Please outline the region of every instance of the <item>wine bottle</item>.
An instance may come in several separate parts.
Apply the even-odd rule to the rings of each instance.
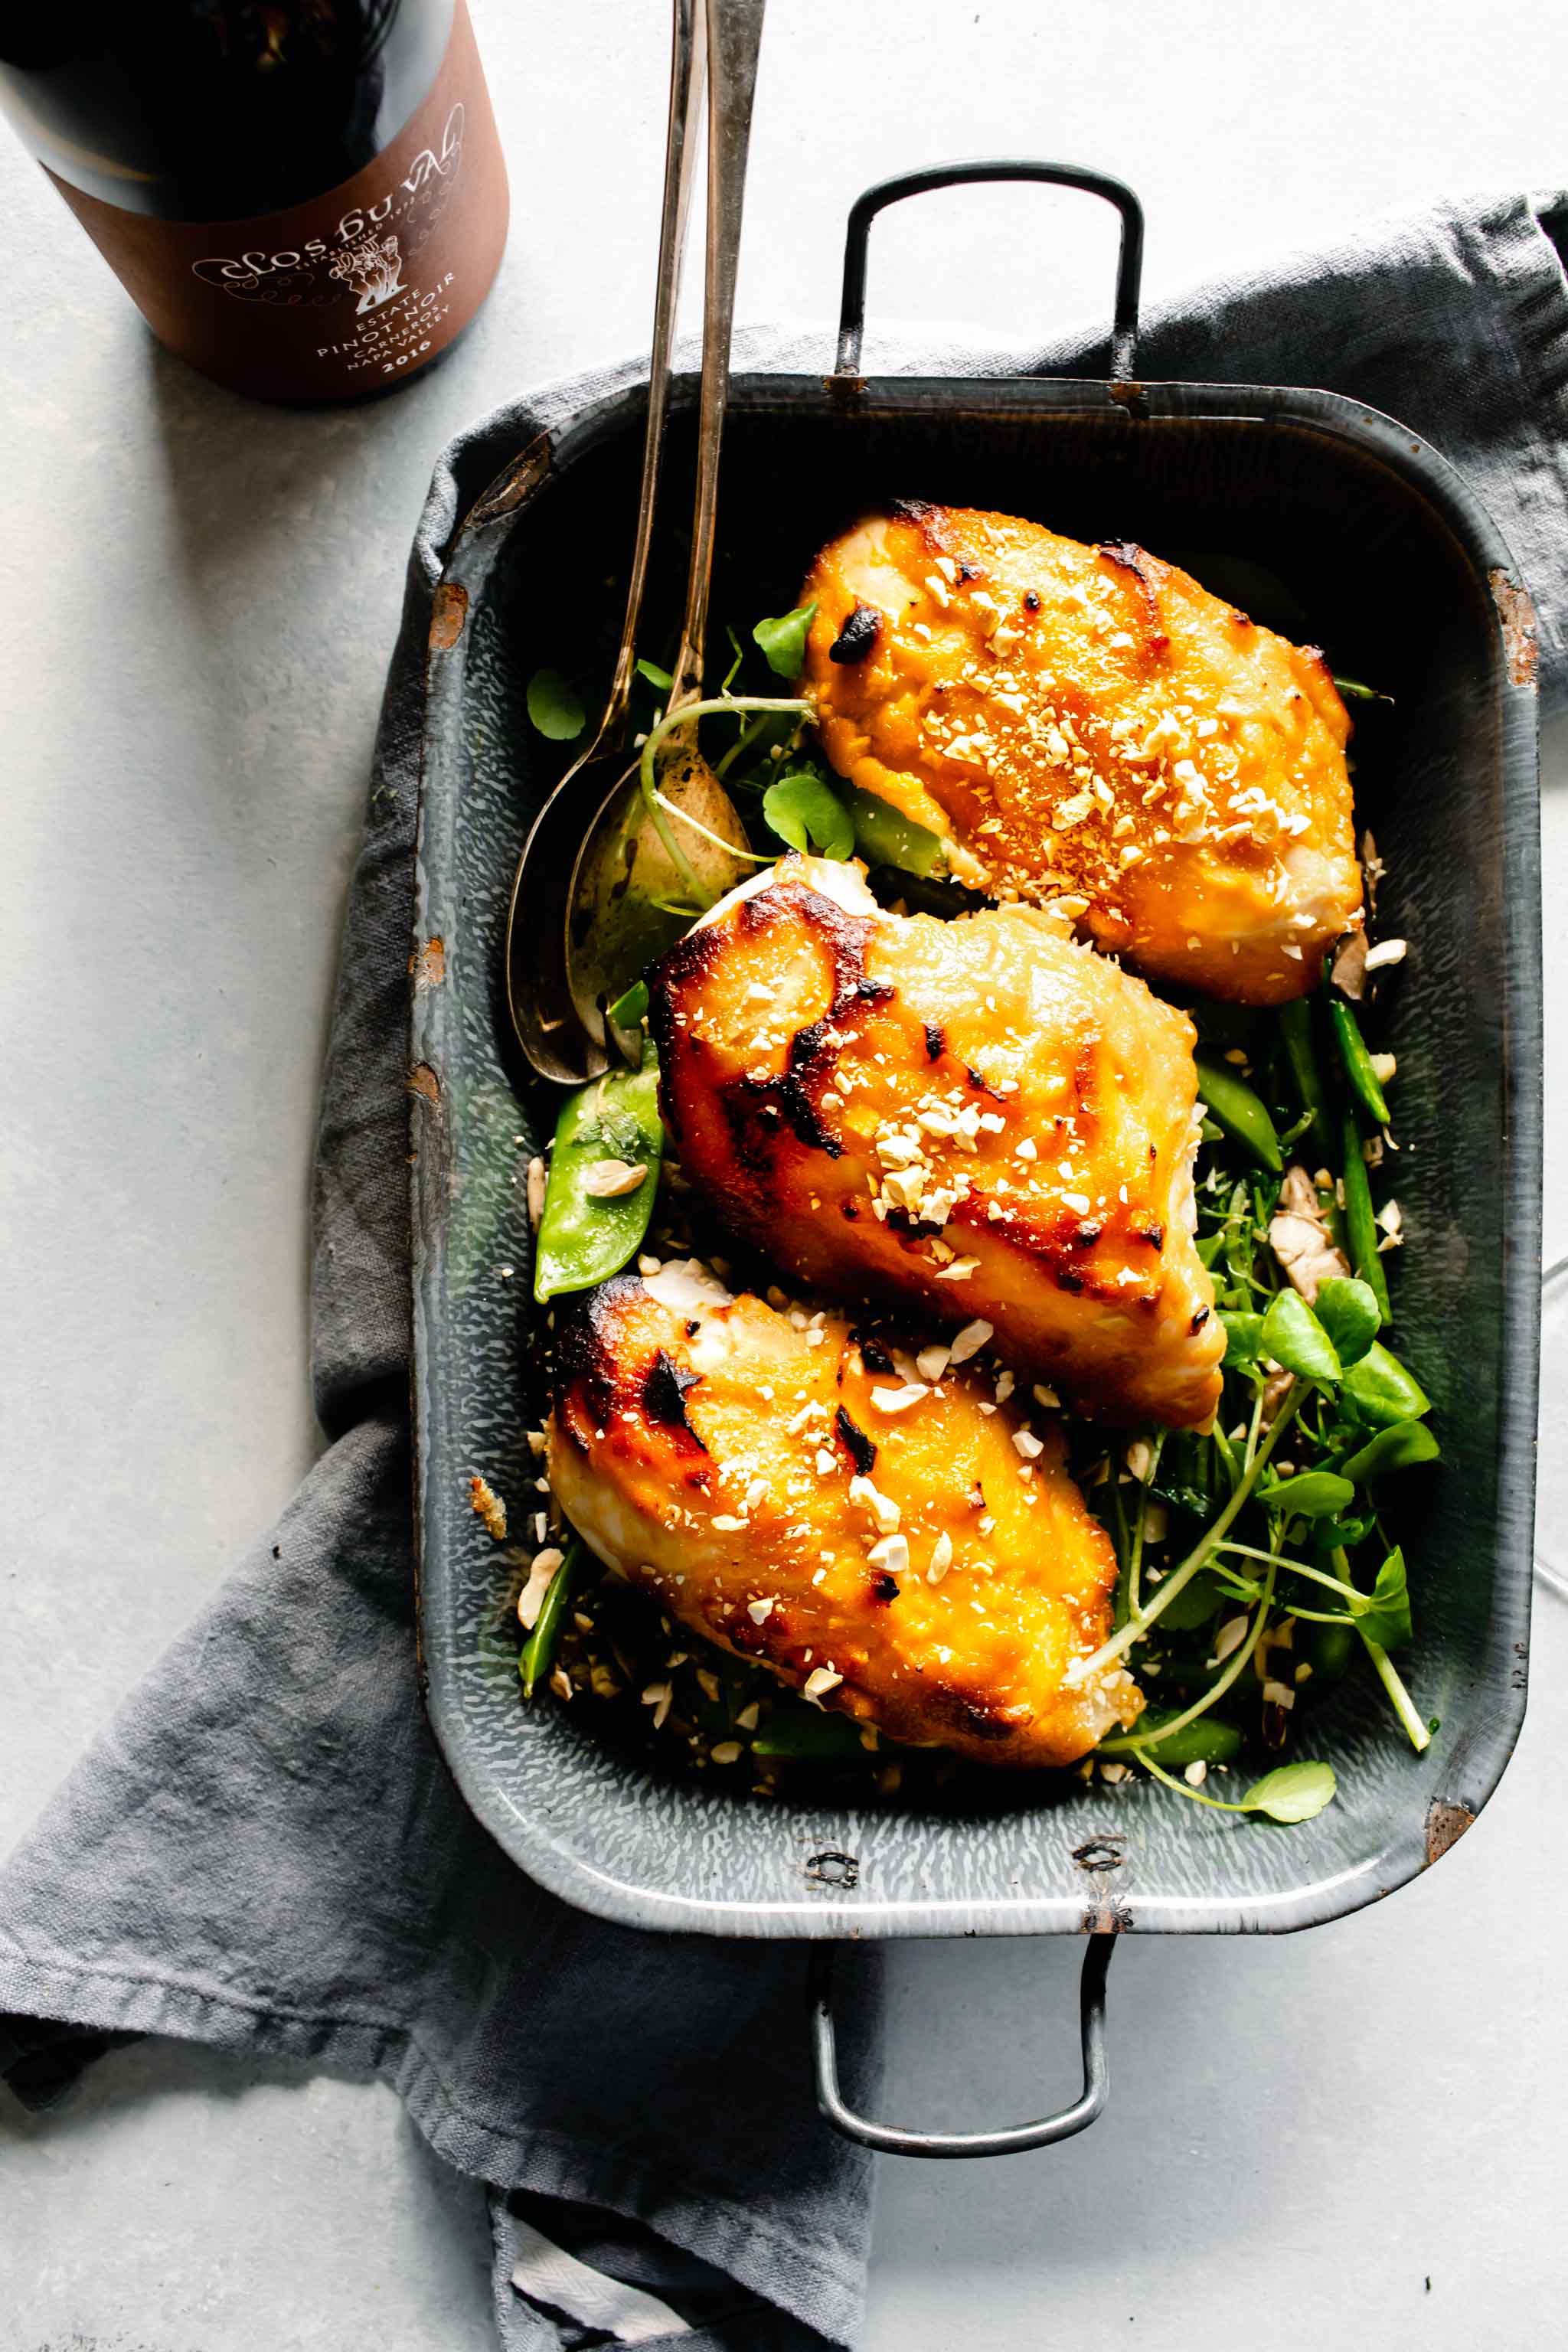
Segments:
[[[221,383],[258,398],[306,404],[362,398],[409,379],[446,350],[483,303],[500,263],[510,212],[506,173],[465,0],[55,0],[52,6],[5,12],[0,29],[0,105],[165,346]]]

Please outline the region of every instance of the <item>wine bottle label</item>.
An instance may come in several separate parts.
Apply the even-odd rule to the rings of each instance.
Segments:
[[[504,164],[465,1],[458,0],[447,50],[428,94],[395,139],[359,174],[305,204],[241,221],[193,223],[157,218],[111,206],[48,173],[163,343],[204,373],[242,393],[267,399],[303,403],[358,398],[392,385],[430,362],[468,323],[489,289],[504,247],[510,206]]]

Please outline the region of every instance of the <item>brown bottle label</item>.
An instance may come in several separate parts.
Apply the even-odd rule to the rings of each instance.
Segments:
[[[342,185],[298,206],[237,222],[181,223],[123,211],[48,174],[165,345],[205,373],[241,393],[288,403],[361,398],[403,380],[433,359],[469,320],[489,289],[504,247],[510,209],[505,168],[465,1],[458,0],[448,47],[430,91],[400,133],[370,165]]]

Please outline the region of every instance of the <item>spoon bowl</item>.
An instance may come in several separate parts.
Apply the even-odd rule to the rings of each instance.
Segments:
[[[588,832],[596,835],[599,814],[620,796],[627,756],[617,737],[605,743],[602,732],[593,748],[569,771],[544,803],[529,834],[514,876],[507,921],[505,952],[506,985],[512,1022],[524,1054],[537,1074],[551,1083],[570,1087],[599,1075],[607,1066],[603,1022],[593,1029],[584,1023],[573,992],[567,921],[575,875],[584,849],[584,809],[597,809]]]
[[[666,739],[669,750],[656,772],[660,802],[650,808],[637,760],[613,785],[579,845],[571,877],[566,931],[566,981],[577,1021],[601,1052],[610,1042],[604,1014],[655,959],[676,941],[701,912],[741,881],[755,863],[735,806],[696,745],[695,725]]]

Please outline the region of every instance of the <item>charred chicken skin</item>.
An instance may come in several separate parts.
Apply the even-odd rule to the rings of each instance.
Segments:
[[[650,1021],[659,1051],[662,1108],[685,1171],[732,1229],[800,1279],[834,1296],[891,1301],[947,1329],[984,1319],[1007,1362],[1080,1411],[1124,1423],[1204,1423],[1218,1402],[1224,1337],[1194,1241],[1194,1031],[1186,1017],[1034,908],[992,908],[951,922],[880,908],[853,865],[791,856],[723,901],[650,974]]]
[[[801,599],[816,602],[804,676],[827,757],[841,774],[945,839],[954,877],[1000,899],[1059,904],[1101,946],[1162,980],[1247,1003],[1276,1004],[1310,991],[1326,949],[1362,917],[1345,747],[1350,722],[1321,655],[1257,625],[1177,568],[1126,541],[1089,547],[1015,517],[910,502],[872,516],[821,551]]]
[[[1135,1720],[1142,1696],[1120,1667],[1065,1689],[1067,1667],[1091,1654],[1110,1631],[1115,1554],[1064,1468],[1060,1433],[1032,1430],[1012,1404],[995,1402],[996,1374],[949,1363],[947,1348],[902,1362],[837,1314],[780,1313],[754,1296],[733,1297],[695,1261],[673,1261],[646,1276],[626,1274],[573,1300],[558,1319],[556,1395],[548,1436],[551,1484],[574,1526],[600,1558],[653,1592],[670,1616],[735,1654],[764,1663],[784,1683],[905,1743],[945,1745],[982,1762],[1058,1767],[1077,1759],[1112,1726]]]

